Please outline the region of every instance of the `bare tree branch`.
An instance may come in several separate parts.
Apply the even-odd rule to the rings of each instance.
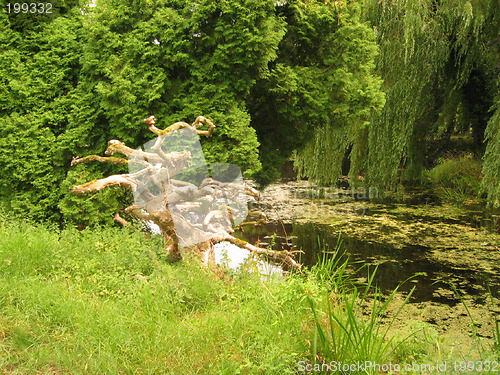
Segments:
[[[120,224],[125,227],[125,226],[129,226],[131,225],[128,221],[121,217],[119,213],[117,211],[113,217],[114,221],[118,222]]]
[[[256,254],[265,255],[282,262],[292,268],[300,270],[301,265],[292,258],[293,252],[271,250],[260,248],[230,235],[235,218],[240,217],[242,221],[247,214],[246,199],[240,205],[240,194],[258,195],[258,191],[241,183],[217,181],[211,178],[204,178],[199,187],[192,183],[172,178],[185,169],[190,163],[192,156],[190,151],[173,151],[166,153],[162,148],[164,141],[176,131],[185,128],[190,128],[201,136],[211,137],[215,127],[212,121],[202,116],[197,117],[194,123],[177,122],[162,130],[156,127],[156,120],[153,115],[144,120],[148,125],[149,130],[158,136],[148,151],[132,149],[118,140],[110,140],[105,155],[123,154],[127,159],[94,155],[74,158],[71,165],[93,161],[120,164],[128,164],[135,172],[114,175],[75,186],[71,192],[78,194],[96,192],[111,186],[123,186],[134,192],[137,204],[126,208],[125,212],[139,219],[151,221],[159,227],[164,239],[165,248],[170,258],[177,260],[181,258],[180,247],[189,248],[199,251],[210,251],[214,242],[227,241]],[[129,225],[117,212],[113,219],[123,225]],[[209,130],[199,130],[206,125]],[[200,218],[193,221],[188,216]],[[184,236],[188,236],[190,241],[187,242]]]
[[[137,184],[132,180],[128,174],[122,174],[120,175],[115,175],[111,176],[98,180],[91,181],[82,185],[74,186],[71,192],[77,194],[86,194],[92,192],[96,192],[101,190],[107,187],[114,186],[120,186],[135,190]]]
[[[215,126],[212,121],[202,116],[198,116],[195,121],[191,125],[185,122],[177,122],[162,130],[155,126],[156,122],[156,119],[153,115],[143,120],[148,124],[149,130],[155,134],[159,136],[166,135],[182,128],[186,128],[191,127],[195,129],[197,134],[203,136],[210,137],[213,133]],[[204,125],[208,125],[208,130],[197,130],[201,127]]]
[[[290,267],[297,270],[301,270],[301,265],[293,259],[292,254],[300,251],[291,252],[283,250],[284,251],[279,251],[268,249],[264,249],[253,245],[245,241],[239,239],[225,232],[220,232],[211,240],[215,242],[227,241],[237,246],[245,249],[253,253],[260,255],[265,255],[269,256],[275,260],[279,261],[284,263]]]
[[[110,163],[119,164],[128,164],[128,159],[112,157],[104,157],[97,155],[88,155],[88,156],[80,158],[81,157],[74,157],[71,162],[71,166],[73,166],[77,164],[90,162],[93,161],[98,161],[102,163],[106,163],[106,162]]]

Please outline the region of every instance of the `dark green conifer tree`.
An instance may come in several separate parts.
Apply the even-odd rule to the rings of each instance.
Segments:
[[[58,142],[68,123],[73,103],[71,96],[78,80],[81,51],[80,37],[81,33],[80,12],[75,2],[67,2],[55,1],[52,14],[38,14],[8,13],[3,2],[0,15],[0,163],[2,167],[0,177],[0,198],[4,210],[39,219],[48,219],[57,220],[61,218],[57,205],[61,197],[60,184],[65,176],[71,152],[66,144]]]
[[[0,157],[5,173],[0,179],[1,197],[7,209],[39,219],[61,219],[60,210],[65,218],[85,224],[109,220],[121,201],[131,197],[118,189],[83,198],[66,194],[74,184],[122,171],[120,167],[108,165],[79,165],[69,171],[71,157],[102,153],[110,139],[120,139],[135,148],[152,138],[141,120],[154,113],[163,126],[178,121],[192,122],[199,114],[210,118],[218,125],[214,137],[203,144],[208,162],[227,162],[237,164],[250,176],[260,170],[257,139],[246,105],[251,88],[259,77],[267,72],[268,63],[276,57],[277,46],[284,33],[284,22],[276,16],[273,1],[247,0],[235,3],[230,1],[135,1],[101,0],[93,7],[79,7],[75,2],[57,3],[57,12],[44,18],[27,14],[1,14],[2,42],[0,77],[1,86],[0,105],[2,148]]]

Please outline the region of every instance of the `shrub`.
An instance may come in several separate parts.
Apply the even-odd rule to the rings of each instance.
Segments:
[[[472,155],[467,154],[456,158],[441,159],[439,164],[428,172],[428,176],[433,184],[438,195],[442,200],[458,203],[469,203],[477,201],[480,197],[480,191],[482,175],[481,172],[481,162],[473,158]]]

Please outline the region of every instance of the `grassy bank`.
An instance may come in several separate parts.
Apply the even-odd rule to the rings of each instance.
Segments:
[[[161,251],[161,244],[141,233],[125,230],[104,228],[91,231],[62,230],[3,219],[0,224],[0,368],[4,374],[286,374],[307,373],[306,364],[340,361],[344,363],[369,360],[381,363],[400,363],[419,360],[425,356],[427,348],[413,336],[404,340],[390,340],[377,324],[378,317],[384,313],[383,304],[375,304],[369,317],[363,318],[355,297],[356,293],[347,281],[344,273],[345,265],[326,261],[305,275],[291,275],[285,278],[264,280],[256,273],[241,272],[230,278],[217,277],[193,258],[174,264],[167,263]]]

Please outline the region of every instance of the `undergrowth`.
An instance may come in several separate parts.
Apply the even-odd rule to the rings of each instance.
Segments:
[[[404,339],[396,341],[381,333],[377,326],[377,319],[364,317],[357,302],[360,294],[345,272],[346,263],[333,255],[305,274],[295,274],[263,280],[258,273],[242,272],[226,278],[218,277],[197,259],[186,256],[183,261],[172,265],[166,262],[160,242],[143,234],[124,229],[102,228],[80,231],[69,228],[64,230],[22,222],[3,217],[0,221],[0,367],[5,374],[289,374],[305,373],[298,364],[312,364],[324,361],[366,359],[376,356],[378,361],[405,360],[395,352],[412,354],[410,350],[393,349],[406,343]],[[373,318],[381,313],[384,301],[373,305]]]
[[[445,159],[440,159],[438,165],[428,172],[428,176],[433,184],[437,194],[442,200],[455,203],[464,204],[476,203],[480,200],[481,190],[481,181],[482,177],[481,172],[481,162],[475,159],[470,155],[462,155],[464,156]]]

